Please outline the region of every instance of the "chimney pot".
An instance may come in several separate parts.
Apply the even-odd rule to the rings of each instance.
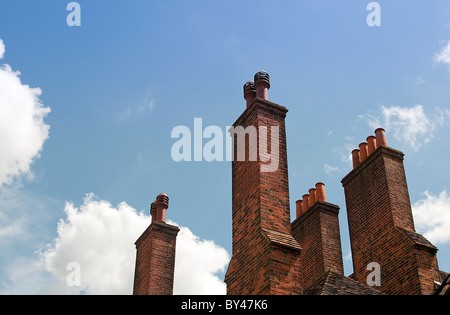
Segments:
[[[270,78],[269,74],[265,71],[261,71],[257,72],[254,77],[254,84],[256,91],[256,97],[268,100],[268,91],[270,88]]]
[[[169,198],[166,193],[163,193],[159,194],[156,198],[156,202],[159,203],[164,203],[168,208],[169,204]]]
[[[303,203],[302,204],[302,213],[304,213],[308,210],[309,206],[309,196],[310,195],[306,194],[302,196]]]
[[[352,156],[353,166],[354,170],[358,165],[359,167],[360,161],[360,150],[358,149],[356,149],[352,151]]]
[[[368,150],[367,143],[365,142],[359,144],[360,154],[360,162],[362,162],[367,158],[368,154]]]
[[[326,202],[326,198],[325,187],[324,183],[320,182],[315,185],[316,189],[316,199],[317,201],[321,201]]]
[[[300,217],[302,213],[302,205],[303,201],[301,200],[297,200],[296,203],[296,218]]]
[[[168,208],[169,204],[169,199],[167,195],[163,193],[161,193],[156,197],[156,201],[154,202],[155,206],[155,218],[152,217],[152,221],[154,220],[164,222],[166,221],[166,212]]]
[[[155,201],[151,203],[150,210],[150,214],[152,218],[152,223],[156,218],[156,203]]]
[[[377,147],[383,146],[387,147],[387,141],[385,133],[385,131],[383,128],[379,128],[375,130],[376,142]]]
[[[244,97],[246,101],[246,103],[247,109],[256,97],[256,89],[254,83],[254,81],[249,81],[243,86],[244,92]]]
[[[374,136],[368,136],[366,139],[368,146],[368,155],[370,155],[375,151],[377,147],[376,142],[376,137]]]
[[[317,199],[316,198],[316,190],[315,188],[311,188],[310,190],[309,188],[309,194],[308,201],[309,207],[310,207],[314,205]]]

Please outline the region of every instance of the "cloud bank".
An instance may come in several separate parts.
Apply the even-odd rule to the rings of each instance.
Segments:
[[[376,128],[381,127],[385,128],[387,133],[392,134],[396,139],[406,146],[411,148],[416,152],[433,138],[437,127],[442,126],[446,120],[450,117],[450,110],[437,108],[433,113],[425,113],[423,105],[416,105],[411,107],[390,106],[390,107],[381,106],[380,112],[373,113],[373,112],[359,116],[372,128]]]
[[[425,193],[425,198],[413,204],[412,207],[416,228],[420,232],[429,240],[436,245],[437,244],[444,244],[450,242],[450,198],[445,189],[437,196],[427,191]]]

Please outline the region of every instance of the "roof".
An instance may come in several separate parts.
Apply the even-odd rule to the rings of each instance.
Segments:
[[[441,277],[445,279],[441,284],[437,290],[436,289],[435,295],[450,295],[450,274],[440,271],[440,273]],[[443,277],[446,276],[446,278]]]
[[[430,251],[434,253],[436,253],[438,249],[422,235],[412,231],[402,228],[398,227],[398,229],[402,231],[411,241],[413,241],[416,246],[420,246],[426,248]]]
[[[304,291],[304,295],[382,295],[383,293],[376,289],[362,284],[350,278],[330,270],[325,273],[320,277],[309,287]]]
[[[276,245],[280,246],[293,250],[297,251],[301,250],[301,247],[291,234],[283,233],[278,231],[274,231],[266,228],[262,228],[263,235],[272,243]]]

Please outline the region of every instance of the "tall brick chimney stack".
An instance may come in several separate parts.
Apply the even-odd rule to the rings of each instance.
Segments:
[[[301,248],[291,234],[286,145],[285,120],[287,109],[277,104],[268,101],[268,90],[270,86],[269,73],[260,70],[255,76],[254,86],[256,90],[256,96],[251,103],[247,102],[247,108],[236,121],[230,131],[233,141],[235,155],[232,162],[232,226],[233,232],[232,249],[232,258],[225,277],[228,294],[298,294],[302,291],[299,286],[299,273],[298,260]],[[254,153],[268,152],[273,126],[279,128],[279,136],[275,142],[276,148],[270,147],[271,151],[278,149],[278,155],[271,157],[277,161],[278,168],[270,172],[261,171],[267,162],[260,159],[250,160]],[[236,159],[236,153],[243,148],[238,147],[238,143],[245,143],[246,157],[244,161]],[[256,130],[258,136],[252,138],[252,130]],[[245,142],[237,140],[240,137],[246,137]],[[266,130],[270,134],[264,134]]]
[[[375,131],[375,136],[369,136],[366,143],[362,143],[357,150],[352,151],[353,163],[353,169],[342,181],[345,193],[354,272],[354,279],[362,283],[367,283],[367,278],[372,271],[368,266],[372,262],[379,263],[381,285],[378,289],[389,294],[432,294],[434,289],[434,281],[440,282],[436,254],[437,248],[421,235],[416,233],[414,225],[403,162],[404,154],[387,146],[385,131],[380,128]]]
[[[178,227],[166,223],[166,213],[169,203],[169,197],[165,194],[159,194],[151,205],[150,213],[152,217],[152,221],[150,225],[139,238],[135,243],[137,249],[133,295],[173,295],[173,290],[174,276],[175,258],[176,238],[179,231]]]

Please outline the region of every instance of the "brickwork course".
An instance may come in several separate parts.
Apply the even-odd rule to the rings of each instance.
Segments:
[[[241,126],[244,132],[232,132],[235,155],[232,163],[232,257],[224,279],[227,286],[227,295],[419,295],[448,294],[448,273],[439,270],[436,254],[438,249],[415,230],[403,161],[405,154],[388,146],[384,129],[379,128],[352,152],[353,168],[341,181],[344,189],[354,273],[348,277],[344,275],[339,222],[339,207],[326,200],[325,183],[317,183],[296,202],[296,219],[291,223],[285,121],[288,109],[268,100],[271,79],[266,71],[255,73],[254,81],[248,81],[244,86],[246,108],[233,125],[235,131]],[[164,222],[169,198],[162,193],[152,205],[152,217],[157,218],[135,243],[137,249],[134,294],[172,294],[177,228]],[[270,157],[275,160],[260,159],[261,153],[271,153],[271,143],[272,127],[277,127],[278,133],[277,145],[278,154]],[[245,137],[245,158],[238,159],[238,137]],[[373,262],[379,267],[379,283],[373,284],[367,280],[373,276]],[[257,132],[256,143],[247,132],[252,125]],[[263,171],[269,162],[279,166],[273,171]]]

